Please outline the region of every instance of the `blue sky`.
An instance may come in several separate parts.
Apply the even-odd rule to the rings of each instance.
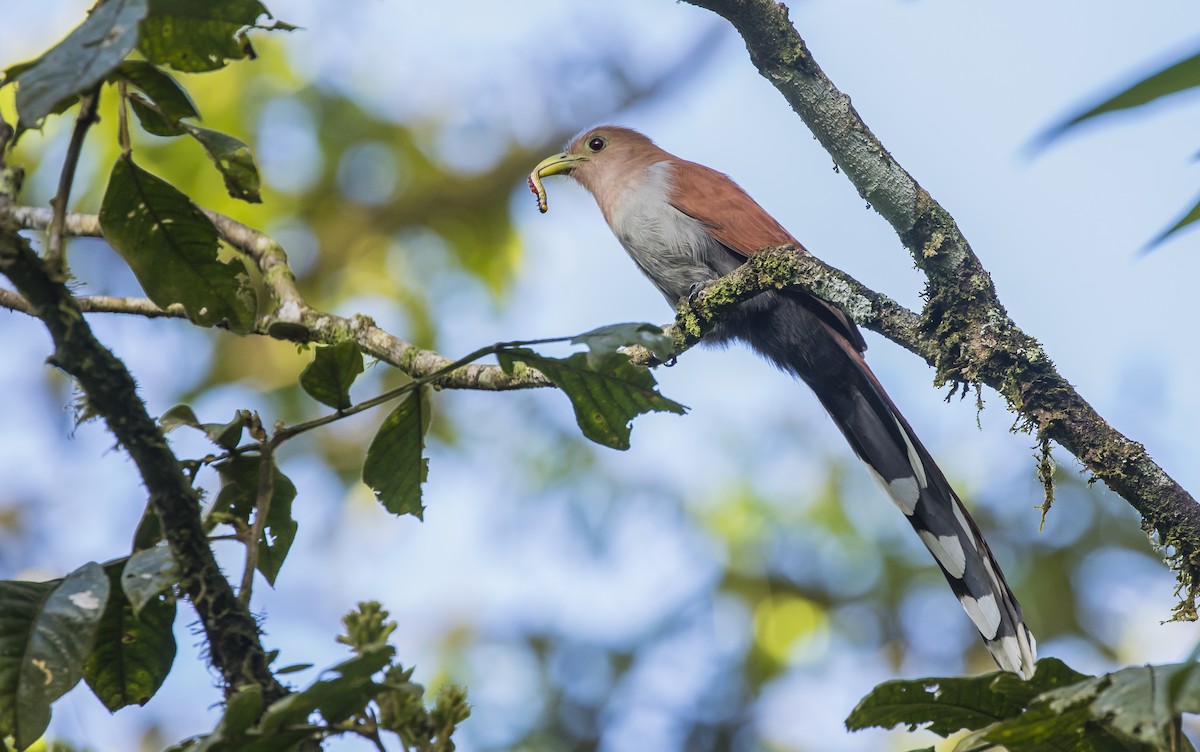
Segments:
[[[1025,148],[1040,131],[1117,84],[1200,45],[1200,7],[1180,0],[1152,4],[827,0],[791,4],[793,19],[819,62],[893,154],[958,220],[1016,322],[1041,341],[1062,372],[1103,415],[1138,441],[1186,488],[1200,489],[1194,432],[1200,418],[1194,281],[1200,277],[1200,232],[1182,233],[1145,258],[1137,251],[1195,200],[1200,177],[1195,96],[1091,125],[1031,157]],[[433,460],[426,524],[385,520],[360,492],[345,506],[346,522],[334,526],[329,508],[300,510],[302,530],[326,530],[289,560],[292,579],[260,603],[296,652],[338,655],[329,643],[339,615],[360,598],[380,597],[403,619],[400,651],[436,665],[440,634],[467,620],[500,626],[524,619],[607,635],[631,634],[709,579],[704,541],[681,531],[661,537],[673,511],[653,498],[653,483],[696,501],[750,470],[766,488],[804,487],[817,470],[812,447],[839,447],[841,439],[806,392],[744,351],[691,351],[680,366],[657,374],[665,393],[693,408],[689,417],[651,416],[636,424],[632,451],[597,458],[604,467],[648,481],[644,509],[622,521],[612,553],[586,571],[558,572],[555,530],[569,525],[578,497],[530,508],[485,502],[492,487],[521,488],[504,468],[489,467],[483,448]],[[383,113],[436,115],[454,125],[441,148],[452,164],[481,165],[509,135],[528,140],[548,129],[544,68],[595,39],[618,40],[627,58],[653,71],[719,19],[690,6],[659,0],[416,3],[356,0],[335,4],[298,0],[268,4],[279,17],[305,28],[285,41],[293,63],[306,76],[357,93]],[[867,207],[776,92],[750,65],[739,37],[728,29],[697,78],[670,97],[619,115],[670,151],[728,172],[814,253],[909,306],[919,306],[920,279],[892,230]],[[129,530],[140,504],[138,483],[99,427],[85,426],[56,454],[69,419],[26,366],[46,356],[47,339],[37,328],[0,313],[6,358],[0,365],[0,416],[28,428],[19,441],[0,441],[0,495],[48,500],[47,529],[85,528],[92,534],[23,552],[23,568],[0,577],[55,575],[87,558],[107,559]],[[524,243],[521,279],[503,307],[445,308],[444,350],[453,354],[499,339],[561,335],[625,320],[667,321],[670,313],[613,240],[589,196],[564,179],[548,183],[551,210],[541,217],[522,184],[512,187]],[[1012,420],[992,393],[977,431],[973,404],[942,401],[923,362],[870,334],[869,361],[935,456],[969,494],[1033,470],[1029,437],[1007,433]],[[838,713],[798,728],[789,708],[818,699],[846,709],[882,675],[847,676],[856,657],[837,654],[773,687],[761,711],[762,732],[785,749],[878,750],[881,735],[845,735]],[[1124,662],[1178,660],[1194,638],[1193,626],[1160,625],[1170,603],[1171,577],[1160,570],[1141,592],[1112,593],[1130,607],[1110,616],[1124,639]],[[494,643],[472,658],[482,718],[464,750],[503,742],[506,723],[520,723],[530,658]],[[42,0],[12,5],[0,30],[0,66],[24,58],[53,42],[78,20],[89,2]],[[190,692],[211,685],[184,629],[181,663],[153,711],[172,738],[210,728],[213,717],[197,718]],[[177,387],[160,351],[145,349],[147,323],[105,320],[96,327],[136,369],[154,412]],[[104,750],[126,748],[140,722],[132,710],[109,719],[92,699],[76,697],[56,713],[54,731]],[[446,411],[479,416],[464,438],[483,447],[519,420],[519,410],[486,394],[444,398]],[[633,714],[609,746],[629,750],[663,732],[657,719]],[[539,545],[518,550],[493,540],[497,525],[540,530]],[[862,503],[887,531],[904,525],[865,482]],[[434,561],[445,579],[398,585],[390,574]],[[1036,489],[1030,480],[1030,498],[1013,501],[1015,524],[1036,531]],[[341,582],[337,570],[387,561],[378,578]],[[320,470],[294,468],[297,485],[334,489]],[[697,639],[696,656],[726,651],[717,630]],[[777,435],[799,425],[809,434],[766,447],[748,439]],[[566,402],[546,393],[537,404],[571,424]],[[704,662],[663,658],[660,671],[703,670]],[[196,344],[164,336],[162,346],[179,355]],[[794,415],[779,416],[777,405],[794,395]],[[502,666],[503,681],[490,681],[486,666]],[[937,664],[905,667],[910,674],[940,670]],[[1059,463],[1078,466],[1060,449]]]

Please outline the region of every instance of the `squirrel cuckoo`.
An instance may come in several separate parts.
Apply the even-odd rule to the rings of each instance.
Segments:
[[[1034,673],[1036,643],[1022,616],[1021,609],[979,529],[937,465],[863,359],[866,342],[846,313],[813,296],[797,290],[768,291],[746,301],[705,340],[716,344],[741,339],[781,369],[801,378],[815,393],[853,449],[902,512],[932,554],[999,667],[1029,677]],[[624,127],[600,126],[577,137],[564,152],[549,157],[536,166],[528,181],[544,213],[547,208],[541,177],[567,173],[592,194],[610,228],[629,255],[672,306],[699,287],[733,270],[758,249],[779,245],[803,246],[726,175],[667,153],[642,134]]]

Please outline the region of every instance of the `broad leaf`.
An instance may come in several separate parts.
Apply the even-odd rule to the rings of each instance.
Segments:
[[[201,144],[222,175],[227,192],[232,197],[251,203],[261,203],[259,174],[251,150],[244,142],[230,135],[196,126],[188,123],[180,123],[181,127]]]
[[[108,0],[95,8],[84,22],[60,42],[32,63],[8,69],[4,81],[16,80],[18,84],[16,101],[21,129],[35,127],[41,119],[71,103],[74,98],[102,81],[133,49],[137,42],[139,21],[148,13],[148,0]]]
[[[241,439],[243,430],[250,416],[249,411],[239,410],[232,421],[226,424],[208,423],[200,423],[190,405],[180,404],[171,408],[158,419],[163,432],[169,432],[180,426],[187,426],[202,431],[214,443],[224,449],[231,450],[237,447]]]
[[[389,512],[397,515],[410,514],[423,520],[423,508],[420,485],[427,479],[429,461],[423,457],[424,435],[429,423],[429,407],[427,393],[422,389],[418,394],[409,393],[383,422],[369,447],[363,468],[363,482],[373,489],[377,498]]]
[[[306,393],[323,404],[341,411],[351,406],[349,390],[356,377],[364,371],[363,358],[354,341],[345,340],[334,345],[317,348],[313,362],[306,366],[299,378],[300,385]]]
[[[217,231],[210,220],[183,194],[169,184],[136,166],[129,155],[123,155],[115,163],[101,207],[99,218],[105,238],[125,258],[149,297],[162,308],[181,303],[192,321],[208,327],[225,322],[233,331],[246,332],[253,328],[255,307],[247,296],[244,269],[238,264],[225,264],[218,259]]]
[[[181,579],[178,565],[170,551],[165,545],[137,551],[131,555],[124,566],[119,585],[133,610],[133,615],[138,616],[146,605],[157,602],[157,596],[173,587]]]
[[[273,464],[272,490],[262,535],[258,542],[257,568],[272,587],[295,538],[298,526],[291,513],[292,503],[297,493],[295,485]],[[238,519],[249,522],[251,512],[256,510],[259,493],[261,458],[242,455],[226,460],[216,465],[222,481],[222,486],[215,503],[215,508]]]
[[[138,88],[150,99],[161,114],[172,121],[177,121],[184,118],[198,118],[199,114],[186,90],[168,73],[148,62],[130,60],[120,64],[112,77],[122,79]]]
[[[176,652],[176,645],[172,631],[176,610],[175,601],[154,599],[137,609],[126,596],[127,589],[122,590],[122,568],[128,577],[129,563],[106,566],[110,584],[108,603],[99,624],[95,645],[84,666],[84,675],[88,685],[110,712],[132,705],[144,705],[158,690],[171,668]]]
[[[51,703],[75,685],[83,675],[84,663],[94,644],[98,626],[109,595],[109,580],[103,569],[95,563],[88,563],[63,579],[40,583],[0,581],[0,735],[13,735],[18,749],[25,749],[39,738],[49,724]]]
[[[225,66],[229,60],[236,60],[255,56],[245,32],[249,28],[289,30],[294,27],[279,22],[270,27],[257,25],[259,17],[271,15],[259,0],[207,0],[203,3],[192,0],[151,0],[149,13],[142,25],[139,49],[146,58],[155,63],[169,66],[179,71],[196,72],[214,70]]]
[[[1019,714],[1025,709],[1025,703],[1015,701],[1011,691],[1001,694],[994,691],[996,683],[1024,683],[1015,674],[993,673],[973,678],[938,678],[889,681],[875,687],[854,709],[845,722],[848,729],[855,730],[871,727],[889,728],[903,724],[911,731],[921,727],[947,737],[963,729],[981,729],[999,720]]]
[[[513,349],[500,352],[498,358],[505,371],[511,374],[515,364],[519,362],[535,368],[545,375],[571,399],[577,422],[586,437],[600,444],[622,450],[629,448],[632,418],[653,411],[681,414],[686,413],[686,407],[661,395],[655,388],[656,382],[648,370],[631,364],[626,356],[618,353],[606,359],[600,368],[591,368],[587,354],[577,353],[565,359],[548,358],[526,349]]]
[[[571,344],[586,344],[589,348],[589,366],[597,370],[604,362],[608,355],[617,352],[618,348],[633,345],[639,345],[648,349],[661,361],[665,362],[670,360],[674,353],[674,344],[672,339],[663,332],[661,327],[647,323],[624,323],[600,327],[574,337],[570,340]]]

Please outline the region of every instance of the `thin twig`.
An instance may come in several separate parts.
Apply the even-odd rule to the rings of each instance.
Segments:
[[[274,461],[273,457],[275,442],[263,440],[260,444],[258,489],[255,507],[255,518],[245,542],[246,548],[246,561],[238,597],[239,601],[245,608],[249,608],[252,592],[255,572],[258,566],[259,552],[259,542],[265,534],[266,521],[274,491]]]
[[[50,203],[53,211],[53,217],[49,227],[45,258],[52,269],[62,273],[64,266],[64,228],[68,206],[78,164],[87,132],[91,125],[98,121],[97,111],[101,87],[100,83],[90,91],[83,95],[62,168],[57,193]]]
[[[118,81],[118,141],[123,157],[128,155],[132,152],[128,112],[128,97],[126,81],[123,78]]]

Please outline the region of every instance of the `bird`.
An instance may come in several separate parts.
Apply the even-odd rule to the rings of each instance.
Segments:
[[[806,292],[791,288],[766,291],[742,303],[704,339],[708,345],[740,341],[809,386],[855,452],[909,522],[932,555],[998,667],[1031,679],[1036,664],[1036,641],[1024,619],[1020,605],[976,523],[940,469],[865,361],[866,341],[852,320],[840,309]],[[548,207],[542,178],[566,174],[591,193],[613,234],[634,262],[673,308],[710,282],[734,270],[759,249],[787,245],[806,253],[802,245],[726,174],[667,152],[640,132],[616,125],[603,125],[581,132],[564,151],[542,160],[530,174],[529,184],[543,213]]]

